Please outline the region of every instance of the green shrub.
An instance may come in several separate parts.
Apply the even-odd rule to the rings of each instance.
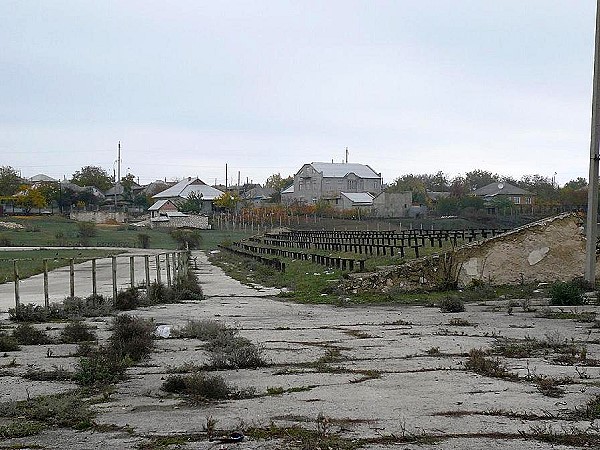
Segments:
[[[226,325],[219,321],[207,319],[201,320],[189,320],[183,328],[174,330],[174,335],[178,337],[193,338],[207,341],[209,340],[216,339],[221,333],[225,333],[228,329],[232,333],[236,332],[227,328]]]
[[[16,339],[12,336],[8,335],[4,333],[0,333],[0,352],[9,352],[21,350],[20,349],[19,345]]]
[[[103,296],[99,294],[93,295],[93,294],[83,299],[78,297],[67,297],[59,307],[61,318],[76,319],[87,317],[98,317],[110,315],[113,311],[112,302],[107,299]]]
[[[129,289],[119,291],[117,295],[114,307],[118,310],[124,311],[136,309],[141,304],[140,294],[138,290],[134,288],[127,288]]]
[[[46,426],[42,423],[31,421],[24,421],[20,419],[7,424],[0,425],[0,439],[7,439],[32,436],[40,433]]]
[[[66,343],[75,343],[87,341],[95,341],[97,338],[95,334],[85,322],[81,321],[73,321],[66,325],[63,329],[60,334],[60,338],[61,342]]]
[[[100,385],[114,383],[124,379],[126,370],[130,363],[128,359],[114,351],[109,347],[101,347],[93,349],[86,347],[86,355],[80,359],[76,367],[74,378],[80,384],[85,386]]]
[[[46,322],[49,318],[50,314],[48,310],[42,306],[30,303],[25,305],[19,305],[18,307],[9,309],[9,316],[10,320],[22,322]]]
[[[262,355],[262,350],[247,339],[242,337],[237,336],[230,329],[223,332],[219,333],[217,337],[209,341],[205,346],[211,353],[211,360],[210,367],[214,369],[236,369],[255,368],[262,367],[267,365]]]
[[[187,300],[200,300],[204,299],[203,291],[196,276],[190,271],[182,277],[179,277],[175,282],[173,286],[174,295],[176,301]]]
[[[112,352],[123,357],[127,357],[136,362],[141,360],[150,354],[154,346],[153,334],[155,327],[152,321],[123,314],[118,316],[114,319],[113,330],[109,340],[109,346]]]
[[[170,232],[171,236],[177,243],[179,249],[187,249],[191,250],[199,248],[202,241],[202,236],[199,230],[193,229],[175,229]]]
[[[440,310],[445,313],[453,313],[466,311],[465,310],[464,302],[459,298],[454,296],[450,296],[445,298],[440,301]]]
[[[147,291],[146,297],[147,301],[150,305],[155,304],[171,303],[175,300],[175,295],[174,291],[163,283],[156,282],[152,282],[149,287]]]
[[[169,375],[162,385],[162,389],[167,392],[182,394],[188,395],[197,399],[204,399],[221,400],[229,398],[232,394],[232,390],[220,375],[210,375],[200,372],[196,372],[189,375]]]
[[[139,233],[137,236],[139,245],[140,247],[145,249],[149,248],[150,244],[150,236],[146,233]]]
[[[18,343],[22,345],[37,345],[50,343],[51,341],[50,337],[44,331],[40,330],[33,326],[27,323],[22,323],[17,326],[13,331],[13,336]]]
[[[78,236],[83,240],[96,236],[97,232],[96,224],[93,222],[78,222],[77,224]]]
[[[549,293],[550,297],[550,305],[580,305],[584,303],[584,300],[582,288],[576,282],[555,282],[550,287]]]
[[[12,418],[19,418],[19,420],[28,420],[42,422],[54,427],[74,427],[78,429],[90,428],[93,414],[86,403],[77,392],[69,392],[67,393],[35,397],[28,400],[19,401],[0,404],[0,409],[2,412],[2,416]]]

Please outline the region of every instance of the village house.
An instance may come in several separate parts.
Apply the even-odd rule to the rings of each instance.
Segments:
[[[488,213],[496,213],[498,209],[508,205],[512,208],[516,208],[520,211],[526,211],[532,208],[534,204],[534,198],[535,194],[523,189],[505,182],[494,182],[473,191],[472,195],[482,198],[487,209]]]
[[[163,200],[169,200],[176,205],[181,202],[186,200],[192,196],[196,198],[199,203],[201,213],[212,213],[213,209],[213,203],[215,199],[223,195],[223,192],[208,185],[198,178],[188,177],[172,186],[152,196],[156,202]],[[157,207],[155,202],[150,208]]]
[[[338,207],[342,207],[342,201],[341,196],[342,192],[347,194],[358,193],[370,193],[373,197],[382,191],[382,181],[381,174],[376,172],[368,165],[352,163],[333,163],[313,162],[304,165],[294,176],[293,188],[287,188],[282,193],[282,197],[287,204],[295,201],[305,203],[315,203],[320,200],[325,200]]]

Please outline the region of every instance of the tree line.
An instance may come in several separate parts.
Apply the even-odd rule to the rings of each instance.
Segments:
[[[86,166],[74,172],[68,181],[72,184],[86,189],[71,188],[68,184],[53,182],[43,182],[35,183],[35,188],[32,188],[32,183],[22,178],[16,169],[10,166],[0,166],[0,200],[11,203],[29,213],[33,209],[44,208],[56,204],[60,210],[68,209],[72,206],[79,207],[98,205],[103,201],[93,191],[93,187],[104,193],[114,185],[114,178],[99,166]],[[133,188],[135,184],[135,176],[131,173],[121,178],[121,185],[123,189],[122,197],[124,201],[145,208],[149,206],[150,199],[143,195],[135,195]]]
[[[472,193],[477,189],[493,183],[501,183],[510,184],[530,192],[535,196],[535,204],[540,207],[555,208],[584,209],[587,204],[587,180],[581,177],[570,181],[561,187],[551,178],[538,174],[522,176],[519,180],[512,177],[483,170],[473,170],[465,174],[450,178],[441,171],[433,174],[409,174],[401,176],[387,187],[386,192],[412,192],[414,203],[432,206],[433,201],[431,192],[445,192],[447,196],[440,196],[436,202],[436,207],[442,213],[469,207],[481,207],[482,200],[473,198]]]

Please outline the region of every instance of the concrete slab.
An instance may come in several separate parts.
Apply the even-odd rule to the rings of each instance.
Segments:
[[[111,445],[121,448],[134,448],[156,436],[172,435],[191,437],[177,448],[220,449],[220,444],[206,440],[205,428],[207,417],[213,416],[220,430],[246,429],[250,427],[299,426],[315,430],[317,415],[324,414],[333,423],[329,432],[351,439],[373,439],[364,449],[515,449],[567,449],[555,443],[533,440],[533,426],[552,426],[557,433],[574,427],[594,433],[587,422],[572,421],[567,414],[600,393],[600,368],[581,361],[577,366],[555,363],[551,353],[530,358],[499,358],[508,369],[522,378],[516,381],[482,376],[465,370],[466,354],[473,348],[489,349],[505,337],[522,340],[528,337],[541,340],[558,336],[587,348],[589,360],[600,359],[600,330],[589,323],[535,317],[535,313],[514,308],[510,315],[502,302],[469,304],[463,314],[443,314],[436,308],[412,307],[392,305],[341,308],[325,305],[300,305],[273,298],[277,289],[258,289],[242,285],[209,264],[203,254],[198,254],[199,274],[206,300],[135,310],[133,314],[179,328],[192,319],[214,319],[239,329],[240,335],[263,347],[269,366],[254,370],[229,370],[217,372],[233,387],[255,389],[253,398],[188,405],[183,398],[160,390],[171,369],[186,364],[204,365],[210,357],[197,339],[158,339],[156,350],[146,362],[128,370],[129,379],[117,385],[108,402],[97,404],[95,421],[101,429],[128,429],[129,433],[55,433],[47,431],[39,435],[6,441],[3,445],[34,445],[80,449]],[[46,346],[27,347],[0,360],[0,365],[13,359],[22,366],[4,370],[0,390],[6,398],[22,398],[23,388],[13,395],[5,390],[27,366],[50,369],[56,363],[72,368],[76,361],[71,355],[72,347],[53,346],[54,358],[46,358]],[[534,381],[525,377],[535,375],[570,378],[572,383],[563,385],[564,395],[558,398],[543,395]],[[226,448],[253,449],[294,449],[293,441],[247,439]],[[402,436],[438,436],[438,444],[402,442]],[[107,338],[110,321],[95,321],[101,339]],[[67,383],[47,383],[42,392],[76,387]],[[325,367],[314,364],[321,358],[332,355],[332,350],[340,353]],[[450,326],[450,319],[459,317],[470,322],[471,326]],[[284,389],[280,395],[269,395],[269,387]],[[597,305],[585,309],[598,312]],[[376,440],[387,435],[386,443]]]

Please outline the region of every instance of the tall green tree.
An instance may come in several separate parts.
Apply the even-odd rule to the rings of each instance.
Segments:
[[[17,193],[20,189],[22,182],[21,178],[18,173],[13,167],[9,166],[0,166],[0,196],[11,196]]]
[[[235,211],[236,208],[241,199],[236,193],[232,192],[225,192],[214,200],[214,205],[218,208],[232,212]]]
[[[475,190],[485,186],[491,183],[500,181],[500,176],[491,172],[477,169],[466,173],[464,177],[465,183],[469,190]]]
[[[560,193],[558,187],[554,184],[550,178],[537,174],[532,175],[524,175],[519,182],[518,186],[535,194],[536,194],[536,204],[548,206],[558,205],[560,198]]]
[[[121,184],[123,188],[123,200],[132,202],[134,200],[133,195],[133,188],[136,184],[135,181],[136,177],[132,174],[127,174],[126,176],[121,178]]]
[[[265,183],[265,187],[274,189],[279,192],[284,189],[288,186],[293,182],[293,176],[289,176],[284,178],[278,173],[272,175],[268,177]]]
[[[180,202],[178,202],[177,207],[179,211],[183,212],[194,213],[198,213],[202,212],[202,195],[195,192],[191,192],[188,197]]]
[[[74,184],[81,186],[94,186],[103,192],[108,190],[112,185],[112,178],[103,168],[95,166],[86,166],[73,174],[71,181]]]
[[[34,208],[42,208],[48,205],[47,204],[46,200],[42,193],[38,189],[30,188],[29,189],[25,186],[23,186],[24,191],[15,196],[15,205],[23,209],[24,213],[28,213]]]
[[[406,192],[408,191],[412,192],[413,203],[424,204],[428,204],[429,202],[426,186],[422,179],[419,175],[407,174],[396,179],[393,183],[389,185],[386,191],[392,193]]]

